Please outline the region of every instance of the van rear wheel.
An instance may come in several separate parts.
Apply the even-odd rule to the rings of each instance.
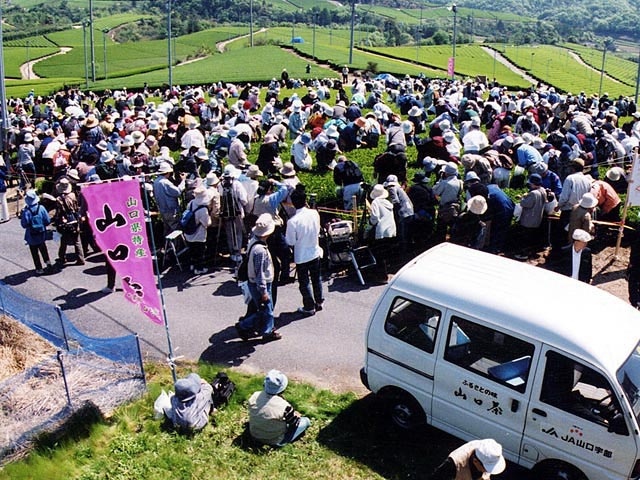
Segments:
[[[397,427],[403,430],[413,430],[426,423],[425,413],[420,405],[412,396],[407,393],[395,393],[388,396],[388,410],[391,421]]]
[[[550,480],[589,480],[582,472],[572,465],[562,462],[551,462],[545,464],[537,465],[532,471],[532,478]]]

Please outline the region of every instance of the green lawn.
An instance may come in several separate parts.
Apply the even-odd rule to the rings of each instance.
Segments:
[[[4,47],[5,76],[9,78],[21,79],[20,69],[20,65],[27,62],[27,60],[33,60],[59,51],[59,49],[55,47],[45,47],[41,48],[37,47],[28,47]]]
[[[244,432],[244,425],[247,420],[246,401],[252,392],[262,388],[263,376],[250,377],[230,371],[230,376],[239,386],[228,406],[215,414],[215,426],[210,425],[192,437],[182,436],[162,427],[161,421],[153,419],[153,402],[162,389],[171,389],[170,376],[165,372],[160,376],[153,374],[154,366],[148,366],[152,378],[148,395],[138,401],[119,409],[110,420],[92,421],[81,419],[67,438],[59,441],[43,439],[38,449],[26,459],[6,466],[0,472],[0,479],[22,480],[33,479],[62,480],[129,480],[134,479],[157,480],[169,479],[282,480],[359,480],[421,478],[435,467],[460,441],[443,433],[427,428],[410,435],[400,434],[391,428],[381,410],[381,403],[370,397],[359,399],[353,394],[336,394],[291,380],[284,396],[301,412],[310,417],[312,424],[304,437],[297,442],[279,449],[255,445]],[[202,366],[198,369],[203,378],[213,378],[217,369],[210,366]]]

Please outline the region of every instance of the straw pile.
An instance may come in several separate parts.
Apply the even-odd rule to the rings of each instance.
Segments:
[[[56,354],[56,349],[17,322],[4,319],[9,331],[0,325],[0,333],[5,339],[11,336],[8,331],[16,335],[15,340],[3,345],[2,358],[0,362],[0,372],[10,367],[14,372],[20,364],[28,368],[0,383],[0,463],[19,457],[28,451],[33,439],[40,433],[64,430],[66,420],[78,409],[85,407],[89,403],[96,406],[102,415],[107,416],[118,406],[140,396],[144,390],[144,381],[139,376],[139,367],[110,361],[89,352],[63,355],[64,370],[71,399],[69,407],[61,366]]]
[[[25,326],[19,322],[5,316],[0,315],[0,381],[10,377],[34,365],[45,358],[56,352],[56,348]]]

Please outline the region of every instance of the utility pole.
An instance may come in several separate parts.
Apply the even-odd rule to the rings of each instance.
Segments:
[[[172,27],[171,23],[172,9],[171,0],[167,0],[167,47],[168,51],[167,55],[168,61],[168,79],[169,89],[172,93],[173,82],[172,67],[172,49],[171,45],[172,37]]]
[[[352,65],[353,61],[354,34],[355,16],[355,12],[356,4],[355,0],[352,0],[351,6],[351,10],[350,33],[350,38],[349,61],[349,65]]]
[[[104,73],[104,79],[107,79],[107,40],[106,42],[108,30],[107,31],[106,29],[102,31],[103,35],[103,53]]]
[[[312,53],[312,57],[315,61],[316,57],[315,55],[316,39],[316,32],[317,14],[313,12],[313,42]]]
[[[87,40],[86,30],[87,26],[87,21],[83,20],[82,24],[83,30],[83,48],[84,54],[85,76],[85,89],[88,89],[89,82],[88,63]]]
[[[452,51],[452,58],[451,79],[455,81],[455,70],[456,52],[457,30],[457,8],[456,4],[451,5],[451,10],[454,15],[453,28]]]
[[[601,97],[602,94],[603,84],[605,65],[606,60],[607,44],[605,43],[603,47],[603,51],[602,64],[601,71],[599,88],[598,97]]]
[[[90,41],[91,63],[91,76],[92,82],[96,82],[96,69],[94,35],[93,10],[93,0],[89,0],[90,27]]]
[[[254,38],[253,9],[253,0],[250,0],[250,47],[253,48],[254,46]]]
[[[635,103],[637,106],[638,102],[640,86],[640,52],[639,50],[638,63],[638,68],[636,82],[635,99]]]

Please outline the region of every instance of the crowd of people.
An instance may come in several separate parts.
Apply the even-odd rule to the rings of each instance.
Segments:
[[[548,264],[568,274],[590,282],[591,272],[577,274],[575,242],[608,241],[609,229],[602,224],[617,226],[621,215],[620,193],[626,193],[628,169],[639,150],[640,116],[632,99],[560,92],[541,84],[519,93],[474,81],[431,80],[421,76],[392,81],[356,76],[350,84],[328,79],[293,83],[284,69],[280,79],[274,78],[267,86],[218,84],[155,92],[162,100],[151,101],[152,92],[107,91],[101,96],[68,88],[48,98],[34,97],[28,102],[12,98],[8,150],[11,165],[0,165],[0,222],[9,218],[5,192],[8,172],[12,172],[26,204],[21,220],[37,274],[57,272],[68,263],[67,248],[73,245],[77,266],[98,250],[87,222],[82,184],[136,177],[158,219],[157,245],[163,245],[163,238],[179,229],[183,211],[192,210],[197,228],[184,233],[190,256],[189,266],[194,275],[206,274],[221,256],[237,268],[248,254],[247,314],[235,325],[242,339],[261,334],[266,341],[280,338],[273,321],[278,286],[292,282],[292,262],[296,267],[302,300],[299,313],[310,316],[323,309],[324,297],[321,280],[321,217],[308,204],[308,194],[298,175],[301,171],[320,175],[332,171],[338,206],[346,210],[367,203],[367,225],[363,239],[385,264],[391,252],[400,252],[400,262],[432,245],[446,240],[497,254],[507,253],[525,261],[549,246]],[[370,150],[375,178],[366,180],[358,164],[349,158],[354,150]],[[46,245],[49,222],[60,232],[60,246],[54,263],[50,260]],[[107,294],[114,289],[115,274],[108,264]],[[305,94],[283,95],[291,86],[305,87]],[[506,188],[523,189],[517,198],[507,195]],[[45,178],[37,193],[32,190],[38,177]],[[253,164],[247,152],[258,150]]]

